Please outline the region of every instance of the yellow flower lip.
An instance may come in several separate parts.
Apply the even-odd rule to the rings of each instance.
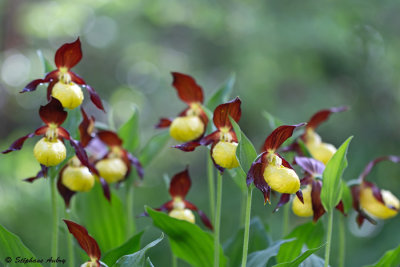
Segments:
[[[86,192],[91,190],[94,185],[95,179],[93,175],[92,175],[87,167],[83,166],[76,166],[70,165],[72,166],[67,166],[62,173],[62,177],[61,177],[63,185],[72,191],[82,192]]]
[[[380,219],[387,219],[396,216],[400,209],[400,202],[398,198],[393,195],[390,191],[386,190],[381,190],[381,193],[384,203],[380,202],[374,197],[372,189],[369,187],[363,186],[360,191],[360,205],[363,210],[367,213],[373,217]]]
[[[314,158],[320,161],[326,165],[327,163],[332,157],[336,152],[338,150],[331,144],[325,143],[321,141],[321,137],[311,129],[308,129],[306,133],[306,142],[305,144],[307,148],[312,156]]]
[[[47,166],[55,166],[62,162],[66,157],[66,150],[65,145],[61,141],[57,139],[51,140],[45,137],[44,137],[38,141],[35,146],[33,151],[35,157],[40,164]]]
[[[84,97],[82,90],[78,85],[72,82],[66,83],[59,81],[54,86],[52,90],[52,96],[60,101],[62,105],[64,108],[73,109],[81,105],[83,101]]]
[[[223,168],[230,169],[235,168],[239,166],[239,163],[236,156],[236,151],[238,144],[239,143],[233,142],[220,141],[213,147],[212,154],[212,159],[213,157],[215,163]]]
[[[205,126],[201,119],[197,116],[193,115],[178,117],[173,120],[171,124],[169,129],[171,137],[178,141],[182,142],[186,142],[194,140],[200,137],[204,133]]]
[[[123,179],[127,173],[128,169],[124,161],[120,158],[105,158],[107,159],[103,159],[96,163],[96,168],[99,172],[100,176],[105,179],[108,183],[112,183],[117,182]]]
[[[195,217],[192,211],[188,209],[179,209],[173,208],[168,214],[169,216],[180,220],[184,220],[189,222],[191,223],[195,223]]]
[[[314,215],[313,209],[312,206],[312,200],[311,195],[312,189],[311,185],[307,185],[307,187],[303,189],[302,190],[304,205],[296,195],[292,203],[292,210],[294,214],[300,217],[310,217]]]

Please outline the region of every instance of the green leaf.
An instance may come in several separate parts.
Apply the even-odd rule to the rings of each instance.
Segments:
[[[290,239],[288,240],[281,240],[274,242],[271,246],[266,249],[259,251],[254,252],[249,255],[248,258],[247,262],[246,267],[265,267],[269,260],[273,257],[277,255],[280,247],[285,243],[292,241]]]
[[[40,60],[42,64],[44,73],[46,74],[52,71],[53,70],[55,70],[55,68],[44,56],[41,50],[37,50],[37,53]]]
[[[238,124],[231,118],[230,119],[230,120],[233,126],[235,132],[238,139],[238,146],[236,151],[236,155],[240,164],[240,166],[245,174],[247,174],[253,162],[256,158],[257,157],[257,153],[255,149],[253,144],[251,142],[241,130]]]
[[[164,213],[156,211],[150,208],[146,207],[146,211],[153,220],[154,225],[164,232],[169,238],[171,248],[174,254],[191,265],[200,267],[205,266],[213,266],[214,256],[214,244],[213,235],[204,231],[198,226],[189,222],[173,218]],[[220,246],[220,266],[226,266],[226,259]]]
[[[348,213],[352,206],[352,196],[351,191],[348,185],[343,181],[342,182],[342,200],[345,214],[346,213]]]
[[[148,250],[156,245],[163,240],[164,236],[163,232],[159,239],[157,239],[150,243],[149,244],[139,251],[135,253],[130,255],[126,255],[120,258],[113,266],[116,267],[142,267],[146,266],[146,262],[148,265],[149,263],[148,257],[146,260],[145,254]]]
[[[18,257],[31,259],[29,258],[36,258],[30,250],[26,247],[18,236],[10,232],[1,225],[0,226],[0,262],[4,264],[4,266],[19,266],[24,264],[15,263],[15,259]],[[38,263],[31,263],[28,265],[33,267],[37,266],[43,266]],[[5,263],[7,257],[11,257],[11,263]]]
[[[285,124],[284,122],[274,116],[270,113],[266,111],[262,111],[262,116],[268,121],[269,127],[273,130],[280,126]]]
[[[233,87],[235,83],[235,74],[232,74],[220,89],[219,89],[212,95],[208,101],[207,100],[206,106],[209,110],[213,110],[219,105],[228,101],[229,99],[229,95],[231,94]]]
[[[297,227],[287,236],[284,238],[295,238],[295,240],[289,243],[283,244],[278,253],[277,258],[277,262],[280,263],[290,262],[296,259],[300,254],[302,250],[304,243],[309,248],[314,248],[318,247],[321,243],[323,239],[324,235],[324,231],[323,226],[321,221],[319,221],[315,224],[311,222],[301,225]]]
[[[244,193],[247,192],[246,175],[243,170],[242,168],[235,168],[233,169],[229,169],[227,170],[229,174],[233,180],[237,185]]]
[[[326,211],[328,212],[335,208],[335,206],[340,202],[342,190],[341,179],[344,171],[347,166],[347,160],[346,156],[348,148],[350,142],[353,137],[349,137],[339,148],[333,156],[326,165],[326,167],[323,173],[323,183],[321,191],[321,201]]]
[[[325,244],[315,248],[309,249],[304,252],[299,256],[297,258],[290,262],[280,263],[273,266],[275,267],[288,267],[297,266],[301,263],[303,262],[310,256],[314,253],[321,249],[321,248],[325,246]]]
[[[123,256],[129,254],[133,253],[139,250],[140,248],[140,241],[142,236],[144,232],[143,231],[139,233],[130,238],[129,240],[119,247],[107,252],[102,258],[102,262],[103,262],[109,266],[111,266],[116,263],[117,260]]]
[[[170,139],[169,133],[168,131],[164,131],[152,137],[140,152],[139,160],[144,167],[150,164],[153,159],[158,155]]]
[[[252,240],[249,243],[248,253],[250,253],[261,250],[269,246],[272,242],[271,237],[267,234],[267,230],[261,221],[259,217],[254,217],[250,223],[250,233],[249,240]],[[229,259],[229,266],[240,266],[242,254],[243,244],[244,228],[242,228],[237,231],[235,235],[227,241],[225,243],[223,246],[225,252]]]
[[[104,196],[100,185],[96,183],[95,187],[89,192],[76,195],[76,202],[74,207],[80,220],[79,223],[85,226],[88,231],[99,244],[101,251],[107,251],[121,245],[125,242],[127,237],[126,232],[126,217],[125,210],[118,195],[111,193],[111,203]]]
[[[136,107],[133,106],[133,111],[132,115],[128,121],[127,121],[119,128],[118,133],[119,137],[123,140],[123,145],[126,150],[132,153],[133,153],[138,146],[140,142],[139,123],[139,113]]]
[[[299,138],[298,137],[297,141],[301,150],[303,153],[305,157],[313,158],[311,154],[303,141]]]
[[[378,262],[374,263],[376,264],[365,266],[368,267],[385,267],[400,266],[400,244],[397,248],[387,251]]]

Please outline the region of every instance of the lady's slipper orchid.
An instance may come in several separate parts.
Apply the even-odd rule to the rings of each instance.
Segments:
[[[82,161],[85,166],[89,166],[88,158],[80,143],[71,138],[67,130],[60,126],[65,120],[67,116],[67,112],[63,108],[60,102],[56,98],[51,98],[51,101],[46,105],[40,107],[39,114],[42,120],[46,125],[36,129],[34,133],[30,133],[27,135],[18,139],[6,150],[2,152],[4,154],[21,149],[25,141],[29,138],[42,135],[45,136],[37,142],[34,148],[34,155],[37,160],[42,166],[42,171],[39,172],[37,178],[43,177],[45,175],[47,167],[57,165],[63,161],[66,157],[66,149],[62,139],[69,140],[76,152],[77,157]],[[29,181],[34,181],[32,177]]]
[[[63,185],[72,191],[79,192],[86,192],[90,190],[94,186],[95,178],[94,176],[87,167],[82,165],[80,161],[77,157],[73,157],[60,173],[61,173],[61,181]]]
[[[196,140],[202,137],[205,131],[208,121],[208,119],[202,107],[204,100],[202,88],[198,85],[192,77],[181,73],[173,72],[173,85],[177,91],[179,98],[189,106],[179,114],[177,118],[173,119],[165,118],[161,118],[159,122],[156,126],[156,128],[165,128],[169,127],[171,137],[180,142],[187,142]]]
[[[292,136],[294,130],[298,127],[304,125],[304,124],[292,125],[287,125],[281,126],[276,129],[269,135],[265,141],[262,152],[253,163],[247,175],[247,183],[248,187],[253,181],[256,187],[263,193],[265,204],[268,200],[270,204],[270,195],[271,189],[283,194],[283,197],[289,198],[290,194],[296,194],[303,203],[302,193],[300,189],[300,179],[289,163],[275,151],[282,145],[282,143]]]
[[[100,260],[101,256],[101,252],[97,242],[94,238],[90,236],[86,228],[74,222],[67,220],[63,220],[66,224],[70,233],[73,235],[78,242],[81,248],[86,252],[90,259],[91,260],[81,265],[81,267],[100,267],[101,265]]]
[[[301,137],[310,153],[314,158],[326,164],[336,152],[336,148],[331,144],[325,143],[321,141],[321,137],[314,131],[320,124],[328,119],[331,114],[337,112],[346,111],[348,107],[335,107],[333,108],[321,110],[314,114],[309,121],[306,126],[305,132]]]
[[[82,86],[88,90],[91,100],[96,107],[104,111],[104,108],[101,99],[93,88],[86,84],[84,80],[75,73],[70,70],[73,67],[79,63],[82,57],[81,44],[79,38],[75,42],[62,45],[56,52],[55,57],[55,64],[57,69],[46,74],[45,79],[37,79],[29,83],[20,93],[35,91],[38,85],[42,83],[49,83],[47,89],[47,97],[49,101],[51,97],[57,98],[61,103],[64,108],[73,109],[81,105],[84,97],[80,86]]]
[[[313,221],[315,222],[326,212],[322,204],[320,196],[321,192],[322,184],[321,177],[322,179],[322,174],[326,166],[321,162],[312,158],[302,157],[295,157],[295,163],[301,167],[305,172],[305,177],[300,181],[302,185],[306,187],[302,189],[303,204],[302,202],[296,195],[292,203],[292,209],[293,213],[300,217],[309,217],[313,216]],[[275,210],[275,211],[279,209],[282,205],[286,204],[290,199],[290,195],[282,194],[281,198]],[[341,200],[336,208],[344,214],[343,204]]]
[[[181,220],[185,220],[192,223],[195,223],[195,218],[192,212],[193,211],[197,212],[205,226],[212,230],[213,229],[212,225],[210,221],[203,211],[199,210],[196,206],[185,199],[186,196],[191,186],[191,182],[189,174],[188,169],[186,169],[179,173],[175,174],[170,183],[169,192],[172,200],[167,202],[156,210],[167,212],[170,216]]]
[[[361,226],[366,219],[373,223],[375,222],[372,218],[382,219],[382,220],[391,218],[397,215],[400,210],[400,200],[389,191],[381,189],[373,183],[365,180],[365,178],[371,171],[374,166],[379,162],[388,160],[396,163],[400,163],[400,156],[384,156],[369,162],[362,173],[359,178],[360,184],[352,187],[351,189],[353,197],[353,207],[359,213],[356,219],[359,226]]]

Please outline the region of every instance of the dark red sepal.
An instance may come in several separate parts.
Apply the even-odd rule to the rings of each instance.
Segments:
[[[364,180],[366,176],[370,173],[373,167],[378,163],[382,161],[387,161],[385,160],[391,161],[395,163],[400,163],[400,158],[399,156],[389,155],[390,156],[385,156],[377,158],[368,163],[363,172],[361,173],[360,178],[362,180]]]
[[[312,202],[313,216],[313,221],[316,222],[325,212],[325,210],[322,204],[320,196],[321,192],[322,185],[321,181],[313,180],[312,185],[311,198]]]
[[[131,164],[134,166],[140,179],[142,179],[144,175],[144,171],[143,167],[138,159],[130,153],[126,152],[128,153],[126,153],[130,163]]]
[[[104,178],[100,177],[99,176],[99,180],[103,190],[103,193],[106,199],[110,202],[111,200],[111,196],[110,189],[108,184],[105,180]]]
[[[176,88],[179,98],[184,102],[189,105],[192,103],[197,103],[195,102],[203,103],[204,100],[203,93],[202,89],[191,76],[176,72],[172,72],[173,79],[172,86]]]
[[[257,188],[263,193],[264,197],[264,203],[265,205],[268,201],[270,204],[270,198],[271,188],[266,182],[263,175],[264,171],[265,168],[267,163],[261,162],[262,155],[257,161],[253,163],[247,175],[246,182],[248,186],[253,182],[256,187]]]
[[[347,216],[347,215],[344,211],[344,206],[343,201],[340,201],[335,208],[339,211],[345,216]]]
[[[298,127],[305,125],[305,123],[300,123],[302,124],[292,125],[284,125],[277,128],[266,138],[263,148],[263,151],[273,150],[274,151],[278,149],[286,140],[292,136],[294,130]]]
[[[217,143],[220,139],[221,133],[220,131],[216,131],[204,137],[200,140],[200,144],[203,146],[206,146],[213,143]]]
[[[69,133],[66,129],[62,127],[58,127],[57,130],[59,136],[67,140],[70,140],[71,138]]]
[[[220,105],[216,108],[214,112],[213,119],[214,124],[219,130],[223,128],[228,128],[229,130],[233,128],[229,118],[230,117],[236,122],[240,121],[241,115],[241,101],[237,96],[235,99],[228,102]]]
[[[34,133],[30,133],[18,139],[12,143],[10,147],[6,150],[2,151],[2,154],[6,154],[10,152],[20,150],[23,146],[24,142],[29,138],[31,138],[35,136],[35,134]]]
[[[34,133],[36,136],[43,135],[47,132],[48,128],[47,124],[46,126],[41,126],[40,128],[36,129]]]
[[[92,102],[96,107],[104,112],[105,112],[104,106],[103,105],[101,99],[97,93],[91,86],[87,85],[83,86],[86,88],[90,95],[90,98]]]
[[[21,93],[35,91],[39,85],[43,83],[45,83],[49,82],[44,79],[37,79],[32,81],[24,87],[22,91],[19,92]]]
[[[171,125],[172,121],[171,119],[167,118],[161,118],[157,124],[156,123],[155,128],[159,129],[163,128],[167,128]]]
[[[290,199],[290,194],[286,194],[284,193],[283,195],[282,193],[279,201],[273,212],[277,212],[279,209],[281,207],[287,203]]]
[[[188,201],[184,200],[185,208],[189,209],[193,211],[197,212],[201,219],[204,225],[211,230],[213,230],[213,226],[212,226],[211,222],[204,212],[198,209],[197,206],[192,203]]]
[[[25,181],[31,183],[38,179],[47,177],[48,169],[48,167],[46,166],[41,164],[41,169],[37,174],[36,176],[24,179],[23,181]]]
[[[304,204],[303,194],[302,193],[301,189],[299,189],[296,193],[296,195],[300,201]]]
[[[111,131],[105,130],[97,132],[97,136],[99,139],[110,147],[115,146],[121,147],[122,143],[122,141],[118,136],[117,134]]]
[[[81,108],[82,118],[83,118],[82,121],[79,126],[80,137],[83,147],[86,147],[92,138],[92,130],[94,129],[94,125],[95,119],[92,115],[89,120],[89,118],[86,113],[82,106]]]
[[[67,117],[68,114],[64,109],[60,101],[55,98],[51,98],[50,102],[44,106],[41,106],[39,110],[39,114],[43,122],[47,124],[48,126],[51,122],[59,126],[60,125],[64,122]]]
[[[47,88],[47,100],[50,101],[52,96],[52,92],[54,85],[59,81],[57,80],[52,80],[49,84]]]
[[[290,163],[283,158],[280,154],[276,153],[274,154],[277,155],[282,161],[282,165],[287,168],[292,169],[293,169],[293,168]]]
[[[323,172],[325,168],[325,165],[321,162],[312,158],[304,157],[295,157],[294,160],[294,162],[298,165],[305,171],[309,174],[314,176],[317,175],[322,175]]]
[[[69,71],[68,73],[71,77],[71,81],[79,85],[86,85],[86,83],[83,78],[76,74],[75,72]]]
[[[76,155],[80,161],[82,165],[86,166],[92,173],[98,175],[99,177],[99,173],[98,171],[89,161],[87,154],[85,150],[80,142],[72,138],[69,139],[69,140],[72,147],[74,148]]]
[[[56,52],[55,57],[55,64],[57,67],[59,69],[63,67],[69,69],[75,66],[81,60],[82,56],[81,44],[79,38],[77,40],[71,43],[66,43],[61,46]]]
[[[327,120],[332,113],[340,112],[348,110],[348,107],[344,107],[346,106],[342,107],[335,107],[328,109],[321,110],[314,114],[308,122],[306,127],[309,128],[315,129],[316,128],[323,122]]]
[[[253,162],[248,173],[247,172],[246,180],[247,186],[251,186],[249,185],[254,182],[256,176],[263,176],[263,173],[266,166],[264,162],[264,159],[267,154],[267,152],[264,152],[257,156],[257,160]]]
[[[185,152],[189,152],[194,151],[197,147],[201,145],[199,141],[190,141],[182,144],[171,146],[174,148],[176,148],[180,150]]]
[[[63,220],[67,225],[69,231],[75,238],[78,242],[81,247],[87,254],[90,258],[92,260],[96,261],[98,265],[98,267],[100,267],[100,263],[99,261],[101,257],[101,252],[99,247],[95,239],[88,234],[88,232],[85,227],[82,226],[74,222],[67,220],[63,219]]]
[[[65,204],[66,208],[69,208],[70,204],[70,201],[73,196],[74,194],[75,196],[76,192],[69,189],[63,185],[62,180],[62,176],[64,171],[67,167],[69,165],[65,165],[60,171],[58,176],[57,187],[59,193],[63,199]]]
[[[185,170],[181,172],[174,175],[170,183],[169,192],[172,198],[173,197],[180,197],[183,199],[185,198],[191,186],[191,182],[188,170],[188,168],[185,169]]]

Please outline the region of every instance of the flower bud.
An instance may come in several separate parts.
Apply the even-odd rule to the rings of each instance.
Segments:
[[[219,141],[214,147],[212,152],[212,156],[215,162],[215,163],[224,168],[229,169],[235,168],[239,166],[239,163],[236,156],[236,151],[238,144],[239,143],[233,142]]]
[[[54,85],[54,86],[52,90],[52,96],[60,101],[62,105],[64,108],[73,109],[79,106],[83,102],[84,96],[82,91],[80,87],[76,84],[72,82],[71,82],[67,84],[60,81]]]
[[[332,157],[336,152],[337,150],[332,144],[324,143],[321,143],[317,144],[313,144],[307,145],[307,148],[311,154],[313,158],[320,161],[326,165],[327,163]]]
[[[40,164],[47,166],[55,166],[62,162],[66,157],[66,149],[64,144],[59,139],[55,139],[50,141],[48,138],[44,137],[38,141],[35,146],[33,151],[35,157]]]
[[[96,163],[96,168],[99,172],[101,177],[102,177],[108,182],[106,183],[111,183],[116,182],[122,180],[125,176],[128,170],[128,169],[125,163],[122,159],[118,158],[105,158],[107,159],[103,159]]]
[[[83,166],[67,166],[64,170],[62,174],[62,182],[64,186],[73,191],[86,192],[90,190],[94,185],[95,179],[93,175],[92,175],[87,167]]]
[[[372,189],[369,187],[363,187],[360,191],[360,204],[362,209],[374,217],[381,219],[386,219],[396,216],[400,208],[400,203],[399,199],[394,196],[390,191],[386,190],[381,190],[382,197],[385,204],[379,201],[374,197]]]
[[[300,188],[300,180],[295,171],[282,165],[276,165],[270,162],[265,169],[263,175],[265,180],[272,189],[277,192],[282,193],[292,194],[297,192]]]
[[[170,126],[170,133],[171,137],[178,141],[182,142],[186,142],[194,140],[198,138],[203,134],[204,130],[204,124],[198,116],[185,116],[183,117],[179,117],[175,118]]]
[[[309,217],[313,216],[312,202],[311,195],[312,188],[311,185],[307,185],[307,187],[303,189],[302,188],[302,192],[304,203],[304,205],[296,195],[292,203],[292,209],[293,213],[300,217]]]
[[[195,223],[195,217],[192,211],[188,209],[172,209],[174,210],[170,211],[168,215],[171,217],[181,220],[183,220],[187,221],[191,223]]]

